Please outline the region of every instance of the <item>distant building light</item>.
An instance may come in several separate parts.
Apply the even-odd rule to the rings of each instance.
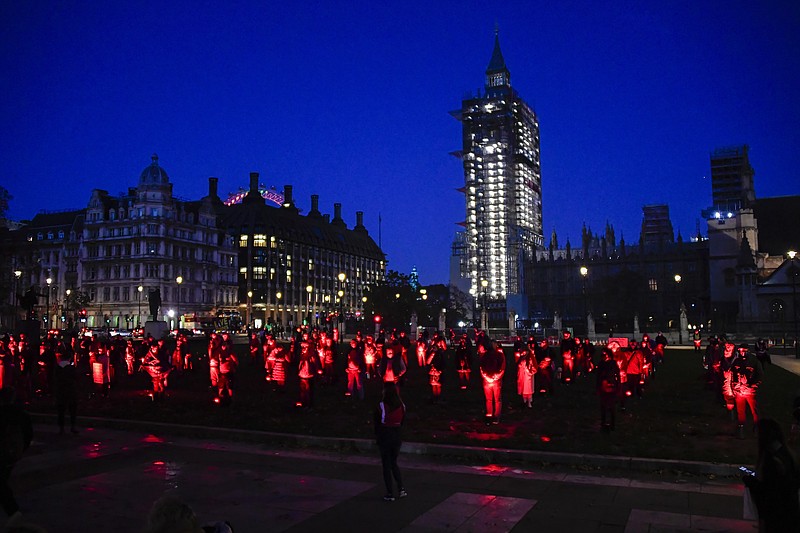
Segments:
[[[733,217],[733,213],[732,212],[728,212],[727,214],[727,218],[731,218]]]
[[[714,212],[714,218],[716,219],[720,219],[721,217],[721,213],[719,212]]]

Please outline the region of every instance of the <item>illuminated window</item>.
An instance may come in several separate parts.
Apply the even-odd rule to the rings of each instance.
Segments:
[[[313,271],[314,269],[314,263],[313,259],[309,259],[308,262],[308,269],[309,271]]]
[[[658,284],[656,279],[652,278],[648,280],[649,290],[654,292],[659,290],[658,289]]]
[[[253,279],[256,280],[261,280],[265,279],[267,270],[266,267],[255,266],[257,267],[253,267]]]
[[[266,247],[266,235],[262,234],[254,234],[253,239],[253,246],[256,247]]]
[[[247,235],[241,235],[239,241],[239,246],[242,247],[246,247],[248,246],[248,242],[249,236]]]
[[[239,271],[241,276],[244,278],[242,279],[247,279],[247,268],[245,267],[240,267]]]

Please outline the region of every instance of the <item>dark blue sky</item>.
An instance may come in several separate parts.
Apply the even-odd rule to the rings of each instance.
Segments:
[[[709,153],[717,147],[747,143],[756,173],[756,194],[761,197],[800,193],[800,3],[795,1],[643,2],[368,2],[3,2],[0,6],[0,147],[0,183],[12,193],[11,218],[30,218],[38,211],[85,207],[93,187],[116,193],[134,185],[155,151],[180,197],[196,199],[206,194],[208,176],[219,176],[221,194],[247,185],[249,171],[257,171],[266,185],[293,184],[299,207],[308,210],[311,194],[319,194],[322,211],[331,212],[338,201],[351,227],[357,210],[365,210],[365,223],[377,241],[379,212],[382,217],[382,243],[392,268],[406,273],[416,264],[423,283],[447,282],[450,242],[464,214],[462,165],[447,153],[461,148],[460,124],[447,113],[483,84],[496,22],[513,85],[536,110],[540,121],[545,238],[556,228],[561,242],[579,243],[583,221],[600,232],[608,219],[629,243],[638,239],[643,204],[668,203],[676,231],[694,235],[701,209],[710,203]]]

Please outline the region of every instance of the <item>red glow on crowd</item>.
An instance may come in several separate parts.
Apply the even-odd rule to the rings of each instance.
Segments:
[[[543,435],[540,437],[540,441],[544,443],[548,443],[551,442],[551,438],[549,436]]]

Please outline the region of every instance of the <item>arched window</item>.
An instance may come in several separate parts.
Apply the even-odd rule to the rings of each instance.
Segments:
[[[785,305],[782,299],[775,299],[770,302],[769,313],[770,311],[770,321],[774,323],[783,323],[785,319]]]

